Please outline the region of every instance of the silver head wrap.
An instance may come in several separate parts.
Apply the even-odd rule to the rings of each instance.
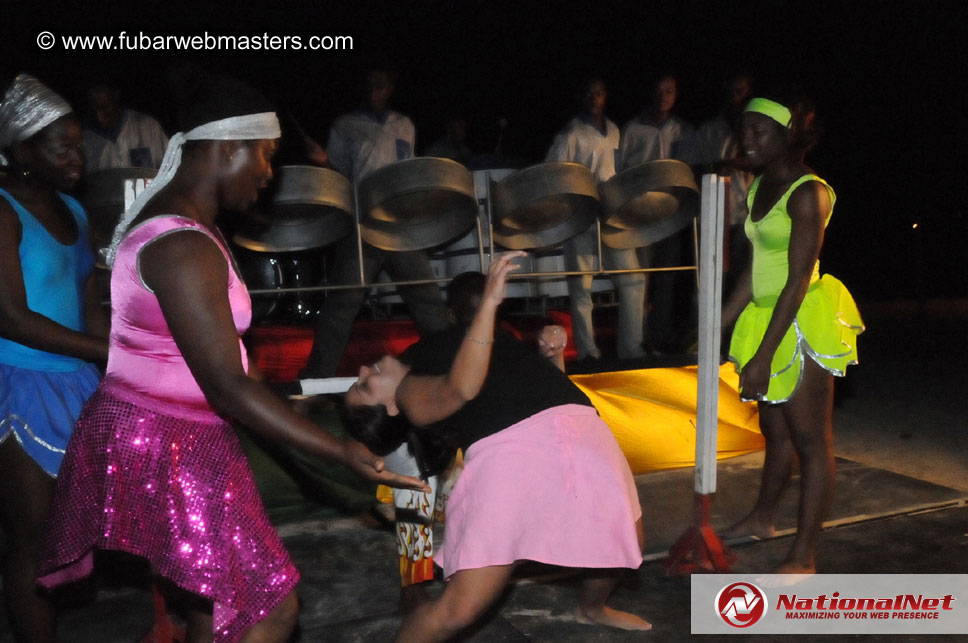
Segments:
[[[112,266],[119,245],[128,227],[141,211],[147,202],[173,178],[180,166],[182,147],[187,140],[247,140],[276,139],[282,135],[278,119],[274,111],[254,114],[232,117],[203,124],[185,133],[179,132],[170,139],[158,173],[145,190],[140,193],[121,219],[114,231],[111,243],[105,254],[105,259],[108,266]]]
[[[0,105],[0,165],[9,165],[9,160],[2,155],[2,150],[9,148],[12,144],[26,140],[47,126],[65,115],[73,112],[71,106],[60,96],[29,74],[23,73],[18,75],[6,92]]]

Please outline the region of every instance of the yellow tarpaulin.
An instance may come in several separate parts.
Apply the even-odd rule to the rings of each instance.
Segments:
[[[647,369],[571,376],[572,381],[586,393],[615,436],[634,474],[694,465],[696,437],[697,367]],[[765,442],[760,432],[756,404],[738,401],[738,378],[731,363],[720,367],[719,394],[719,419],[717,439],[718,460],[762,449]]]

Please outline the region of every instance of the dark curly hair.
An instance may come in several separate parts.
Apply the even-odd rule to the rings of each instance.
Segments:
[[[344,426],[348,432],[353,438],[367,446],[376,455],[383,456],[392,452],[407,439],[407,435],[411,427],[407,421],[400,415],[390,417],[384,404],[351,406],[344,403],[341,408],[341,414]]]
[[[353,407],[343,404],[341,411],[344,426],[349,434],[379,456],[384,456],[394,451],[403,443],[407,442],[410,453],[416,460],[422,476],[427,477],[440,474],[450,465],[456,453],[456,448],[442,435],[430,428],[418,429],[409,423],[403,415],[389,416],[385,405],[362,405]]]

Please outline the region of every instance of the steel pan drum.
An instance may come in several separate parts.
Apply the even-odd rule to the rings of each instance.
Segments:
[[[354,229],[352,184],[341,174],[332,170],[311,166],[294,165],[280,167],[276,191],[267,214],[250,213],[249,219],[233,237],[235,243],[250,250],[261,252],[299,251],[327,246],[349,234]]]
[[[481,261],[481,241],[475,226],[466,234],[444,247],[437,255],[442,255],[445,261],[445,269],[442,275],[452,278],[464,272],[471,271],[484,272]],[[501,168],[502,169],[479,170],[473,172],[481,217],[486,214],[489,186],[493,186],[497,181],[515,172],[515,169]],[[528,298],[534,296],[534,286],[530,279],[514,279],[514,272],[506,286],[505,295],[506,299],[519,298]],[[518,272],[532,272],[533,268],[532,256],[528,255],[514,260],[521,267]],[[484,237],[483,246],[485,253],[490,253],[490,245],[488,228],[483,226]],[[435,266],[435,254],[430,254],[431,265],[436,274],[438,270]]]
[[[474,224],[478,209],[473,175],[462,165],[452,160],[429,157],[420,157],[401,161],[374,171],[361,180],[358,191],[363,240],[375,247],[391,251],[419,250],[442,245],[462,235]]]
[[[587,167],[575,163],[549,162],[518,171],[495,184],[492,189],[494,225],[494,240],[502,246],[512,249],[532,249],[556,246],[586,230],[600,214],[599,194],[594,177]]]
[[[80,199],[87,212],[92,240],[95,248],[105,247],[109,244],[114,230],[125,209],[125,181],[129,179],[152,179],[158,171],[152,168],[124,167],[95,171],[85,177],[84,186]]]
[[[614,248],[635,248],[659,241],[684,228],[698,213],[699,200],[698,191],[691,168],[681,161],[666,159],[647,162],[623,171],[601,185],[600,190],[605,215],[603,219],[602,234],[603,243]]]
[[[316,286],[323,282],[321,251],[274,253],[255,251],[234,245],[231,250],[247,287],[252,290],[256,290]],[[318,313],[322,298],[321,292],[299,292],[295,293],[263,294],[252,294],[252,317],[254,323],[272,319],[288,322],[315,317]]]

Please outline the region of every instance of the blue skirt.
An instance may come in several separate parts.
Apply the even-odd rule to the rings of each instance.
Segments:
[[[100,376],[95,366],[85,363],[79,370],[71,372],[52,372],[38,371],[0,364],[0,444],[13,436],[27,454],[49,475],[56,477],[75,423],[84,404],[97,387]]]

